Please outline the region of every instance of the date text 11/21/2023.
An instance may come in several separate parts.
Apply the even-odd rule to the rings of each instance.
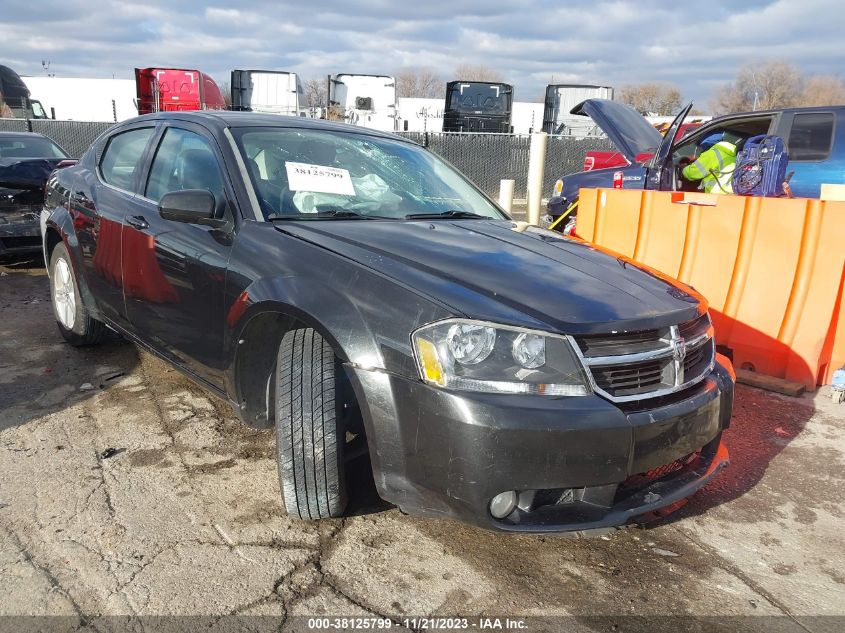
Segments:
[[[358,617],[321,617],[308,619],[307,626],[309,630],[346,630],[350,629],[359,630],[387,630],[395,626],[415,630],[524,630],[528,628],[525,619],[515,618],[481,617],[474,619],[459,617],[406,617],[395,619],[379,617],[370,618]]]

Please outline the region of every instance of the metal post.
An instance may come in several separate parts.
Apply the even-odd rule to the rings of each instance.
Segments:
[[[499,204],[503,209],[509,213],[512,211],[513,196],[515,180],[510,179],[502,179],[500,183]]]
[[[527,186],[527,220],[530,224],[539,225],[545,159],[548,136],[544,131],[532,133],[530,147]]]

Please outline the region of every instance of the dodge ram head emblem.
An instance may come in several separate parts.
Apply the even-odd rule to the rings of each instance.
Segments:
[[[685,339],[681,337],[677,329],[673,328],[671,342],[673,361],[675,372],[675,385],[679,386],[683,384],[685,379],[684,374],[684,361],[687,352]]]

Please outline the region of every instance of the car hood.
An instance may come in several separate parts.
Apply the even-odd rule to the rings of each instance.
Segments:
[[[67,159],[59,158],[0,158],[0,187],[11,189],[43,189],[50,175],[57,165]]]
[[[654,271],[639,267],[628,259],[580,241],[566,239],[559,234],[533,227],[519,233],[514,222],[490,220],[436,221],[306,221],[277,222],[276,229],[323,247],[378,272],[469,317],[575,334],[655,328],[691,320],[706,307],[703,298],[691,289]]]
[[[588,99],[577,105],[571,110],[571,114],[589,116],[606,134],[630,163],[634,163],[638,154],[655,153],[663,138],[660,134],[644,117],[631,107],[621,103],[604,99]]]

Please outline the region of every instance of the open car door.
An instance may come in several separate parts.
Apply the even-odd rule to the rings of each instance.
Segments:
[[[674,177],[672,159],[672,150],[677,132],[694,104],[691,102],[681,110],[667,130],[651,162],[651,166],[647,178],[646,189],[657,190],[672,190],[674,186]]]

